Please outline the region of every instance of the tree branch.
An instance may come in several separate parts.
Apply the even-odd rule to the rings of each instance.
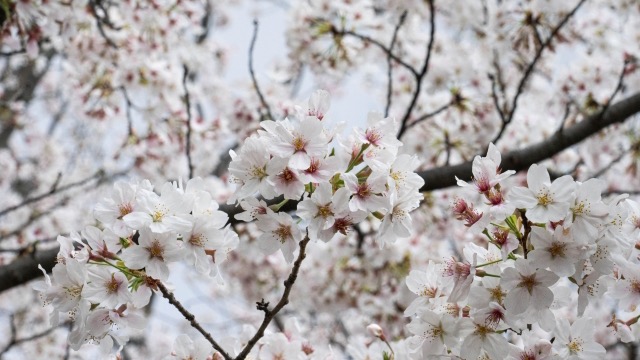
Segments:
[[[392,85],[392,57],[387,55],[388,69],[388,77],[387,96],[387,100],[384,115],[385,119],[389,114],[391,104],[393,88]],[[391,42],[389,46],[389,54],[391,54],[395,45],[396,40],[397,36],[399,30],[406,18],[407,14],[407,10],[403,11],[395,28],[393,34]]]
[[[501,168],[519,171],[527,169],[531,165],[545,160],[597,133],[601,130],[614,124],[621,123],[633,115],[640,112],[640,91],[633,95],[610,106],[605,111],[592,115],[538,143],[503,154]],[[39,262],[48,270],[52,269],[57,253],[57,248],[45,251],[36,251],[37,262],[30,257],[21,258],[8,265],[0,267],[0,292],[19,285],[43,275],[36,267]],[[425,181],[425,185],[419,191],[425,192],[456,186],[456,177],[465,180],[472,178],[472,161],[456,165],[439,167],[422,171],[418,173]],[[240,222],[233,217],[243,211],[241,207],[232,205],[221,205],[220,210],[227,213],[231,224]],[[281,210],[286,211],[295,210],[298,202],[289,200]],[[283,198],[277,198],[268,203],[276,204]]]
[[[184,74],[183,75],[182,83],[185,95],[184,94],[184,99],[187,115],[187,123],[186,146],[186,154],[188,165],[188,179],[191,179],[193,176],[193,171],[194,167],[192,162],[191,151],[191,137],[192,131],[191,122],[192,118],[191,109],[190,95],[187,86],[187,82],[189,74],[189,70],[187,66],[183,65]]]
[[[184,308],[182,305],[168,289],[162,283],[158,281],[156,283],[157,287],[163,295],[169,302],[172,305],[183,315],[185,319],[189,321],[192,327],[199,331],[207,340],[213,347],[217,351],[227,360],[231,360],[233,358],[225,352],[222,348],[212,337],[207,331],[203,329],[201,325],[196,320],[194,315]]]
[[[105,176],[105,172],[103,170],[99,170],[94,174],[86,178],[73,183],[51,189],[49,192],[41,194],[40,195],[25,199],[22,203],[6,208],[0,212],[0,216],[3,216],[7,214],[23,207],[32,203],[42,200],[46,198],[70,189],[84,185],[92,180],[97,179],[101,182],[101,181],[126,174],[128,170],[123,171],[112,174],[108,176]]]
[[[236,360],[244,360],[248,355],[251,350],[264,335],[264,332],[270,323],[282,308],[288,304],[289,300],[288,300],[290,292],[297,278],[302,262],[306,256],[305,250],[310,239],[308,235],[299,243],[300,249],[299,255],[294,263],[291,273],[284,282],[285,288],[280,300],[272,310],[268,310],[265,305],[260,308],[260,310],[265,312],[264,320],[254,336],[235,359]],[[266,304],[262,301],[258,306]]]
[[[266,112],[266,115],[269,120],[274,120],[271,110],[262,93],[258,84],[255,74],[253,66],[253,57],[254,47],[256,42],[258,30],[258,20],[253,20],[254,29],[252,39],[250,44],[249,53],[249,70],[251,78],[260,101]]]
[[[502,137],[507,126],[511,123],[517,108],[518,99],[522,95],[524,88],[536,65],[545,49],[548,48],[552,41],[561,29],[578,10],[586,0],[580,0],[578,4],[570,11],[552,31],[550,35],[545,42],[541,44],[534,57],[525,70],[519,83],[515,94],[510,106],[510,109],[506,109],[509,114],[501,114],[502,124],[498,133],[491,142],[495,144]],[[496,107],[499,112],[503,112],[502,111],[496,102]],[[494,93],[494,103],[497,100]]]
[[[595,134],[601,130],[614,124],[621,123],[634,114],[640,112],[640,92],[633,95],[610,106],[603,112],[596,113],[569,127],[565,127],[562,132],[557,132],[549,138],[521,149],[512,151],[502,155],[501,168],[518,171],[527,169],[531,165],[547,159]],[[421,188],[422,192],[440,189],[456,185],[456,177],[465,180],[472,178],[472,161],[464,163],[452,166],[440,167],[419,172],[420,176],[425,180],[425,185]]]
[[[434,4],[435,0],[427,0],[430,11],[430,37],[426,55],[421,72],[415,75],[416,87],[410,103],[400,123],[400,128],[396,138],[400,139],[407,129],[407,124],[420,94],[422,82],[427,73],[431,55],[435,39],[435,8]]]

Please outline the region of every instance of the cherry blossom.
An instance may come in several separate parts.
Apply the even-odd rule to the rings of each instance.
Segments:
[[[563,219],[570,206],[574,199],[574,183],[572,178],[567,175],[561,177],[551,182],[549,174],[547,170],[544,166],[533,164],[529,169],[527,176],[527,180],[528,188],[520,187],[513,188],[510,194],[510,198],[516,207],[527,209],[527,218],[532,221],[545,223],[549,221],[558,221]]]

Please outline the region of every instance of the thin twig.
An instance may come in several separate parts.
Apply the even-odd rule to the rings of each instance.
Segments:
[[[454,101],[450,101],[450,102],[433,111],[433,112],[428,113],[421,116],[414,121],[410,123],[405,127],[405,131],[415,126],[419,123],[431,118],[437,115],[446,110],[454,104]]]
[[[186,154],[188,165],[188,177],[190,180],[193,176],[193,166],[191,154],[191,135],[192,131],[191,122],[192,118],[191,109],[190,95],[187,86],[187,82],[189,74],[189,70],[187,66],[183,65],[184,72],[182,81],[183,87],[185,93],[184,97],[185,105],[187,113],[187,123],[186,146]]]
[[[503,120],[501,127],[498,133],[491,142],[495,144],[502,136],[506,128],[511,122],[516,112],[518,99],[522,95],[525,86],[535,67],[542,55],[545,49],[548,48],[552,41],[554,39],[561,29],[568,21],[573,16],[586,0],[580,0],[578,4],[568,13],[552,31],[550,35],[545,42],[541,44],[534,57],[525,70],[522,77],[519,81],[515,95],[512,100],[507,116]]]
[[[630,151],[629,149],[624,151],[620,154],[614,159],[605,166],[593,174],[593,175],[589,176],[589,178],[597,178],[601,176],[609,170],[616,164],[620,162],[629,152]]]
[[[393,52],[382,43],[366,35],[364,35],[348,30],[338,30],[332,26],[331,30],[334,36],[342,36],[347,35],[352,36],[375,45],[379,48],[389,57],[412,73],[414,77],[419,75],[418,71],[411,65],[406,62],[401,58],[393,54]]]
[[[159,281],[155,283],[162,294],[169,302],[172,305],[183,315],[186,320],[190,322],[191,326],[200,332],[214,348],[217,351],[227,360],[232,360],[232,357],[222,349],[222,348],[202,326],[198,322],[195,318],[196,317],[182,306],[182,305],[168,289]]]
[[[281,309],[289,303],[289,295],[297,277],[302,262],[306,256],[305,249],[310,240],[308,235],[299,243],[300,249],[299,254],[288,277],[284,282],[285,288],[280,300],[272,310],[265,309],[265,316],[261,325],[255,334],[235,359],[236,360],[244,360],[259,340],[264,336],[264,332],[270,323]]]
[[[5,57],[9,57],[14,55],[26,53],[26,49],[25,48],[21,48],[21,49],[5,52],[0,52],[0,56]]]
[[[406,130],[407,124],[421,91],[422,81],[427,73],[431,55],[435,39],[435,8],[434,4],[435,0],[428,0],[430,11],[430,37],[424,62],[421,71],[415,76],[416,86],[412,99],[400,123],[400,128],[396,138],[400,139]]]
[[[14,318],[16,317],[11,313],[10,320],[10,324],[11,334],[9,343],[5,347],[0,353],[0,358],[13,347],[19,344],[35,340],[48,335],[63,326],[67,326],[67,323],[63,323],[57,326],[52,327],[45,330],[41,332],[31,335],[27,337],[18,339],[17,337],[17,333]]]
[[[385,119],[389,114],[390,107],[391,105],[393,88],[392,85],[393,84],[392,77],[392,60],[391,56],[387,56],[388,68],[388,73],[387,100],[384,115]],[[407,10],[403,11],[395,28],[393,34],[391,42],[389,46],[389,53],[391,54],[393,51],[399,30],[406,18],[407,14]]]
[[[253,66],[253,57],[254,47],[256,42],[258,30],[258,20],[253,20],[254,29],[252,39],[250,44],[249,53],[249,70],[251,78],[257,94],[262,105],[266,112],[266,119],[274,120],[271,110],[262,93],[258,84],[255,74]]]
[[[563,118],[559,127],[557,131],[561,133],[564,129],[566,122],[568,119],[571,112],[570,113],[571,107],[571,102],[567,102],[565,105],[565,112]]]
[[[122,92],[126,104],[126,108],[125,110],[127,119],[128,139],[125,141],[129,141],[129,139],[133,134],[133,120],[132,116],[131,109],[133,106],[133,104],[131,100],[125,87],[121,85],[120,89]]]
[[[105,40],[110,47],[114,48],[118,48],[114,41],[107,35],[102,25],[106,25],[110,27],[113,27],[108,19],[106,10],[103,6],[99,6],[102,11],[105,12],[105,17],[98,16],[97,10],[98,4],[96,3],[100,0],[89,0],[89,6],[91,13],[95,19],[98,30],[101,35]]]
[[[105,174],[103,170],[99,170],[94,174],[86,178],[73,183],[58,187],[58,188],[43,194],[29,198],[25,199],[22,203],[6,208],[0,212],[0,216],[3,216],[7,214],[23,207],[29,204],[39,201],[55,194],[58,194],[69,189],[76,187],[81,186],[95,179],[105,178]],[[112,175],[110,177],[119,175],[124,174],[124,172],[120,172]]]

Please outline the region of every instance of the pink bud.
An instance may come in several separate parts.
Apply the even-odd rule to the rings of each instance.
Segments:
[[[382,339],[384,338],[384,334],[382,329],[379,325],[374,323],[367,326],[367,330],[368,330],[370,334],[374,336]]]

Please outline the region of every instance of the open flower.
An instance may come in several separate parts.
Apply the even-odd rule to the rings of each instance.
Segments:
[[[119,305],[125,304],[131,300],[131,295],[128,289],[128,281],[125,275],[120,272],[113,272],[104,267],[94,267],[88,271],[88,281],[82,290],[81,296],[94,303],[99,304],[107,308],[114,308]]]
[[[476,189],[479,193],[485,193],[502,181],[515,173],[515,171],[511,170],[501,173],[499,168],[501,161],[501,155],[496,146],[492,143],[490,143],[486,157],[475,156],[472,164],[473,182]],[[456,176],[457,185],[463,187],[472,186],[464,181],[459,179]]]
[[[145,268],[145,272],[150,276],[157,279],[164,280],[168,279],[169,272],[168,263],[180,260],[182,257],[181,251],[179,247],[174,233],[169,233],[157,234],[147,230],[140,230],[139,245],[132,245],[123,251],[121,258],[130,269],[140,269]]]
[[[557,324],[555,333],[556,337],[553,346],[554,350],[563,358],[576,359],[591,359],[596,360],[605,358],[606,349],[594,340],[594,336],[595,328],[592,320],[588,318],[579,318],[570,326],[567,319],[560,319]]]
[[[537,269],[531,260],[519,259],[515,262],[515,268],[510,267],[505,269],[502,276],[501,281],[502,288],[508,291],[504,303],[507,310],[514,314],[520,314],[526,311],[530,307],[539,310],[544,309],[549,307],[553,301],[553,292],[548,288],[558,280],[558,276],[547,270],[541,269]]]
[[[291,216],[285,213],[269,213],[269,214],[258,216],[257,227],[264,232],[257,240],[259,248],[266,254],[269,255],[279,250],[281,250],[287,262],[293,262],[293,254],[296,248],[298,242],[303,238],[300,230],[293,220]]]
[[[511,200],[517,208],[523,208],[527,210],[526,214],[528,219],[537,223],[545,223],[551,221],[555,222],[564,219],[575,196],[575,183],[569,174],[556,179],[552,184],[547,168],[541,165],[533,164],[529,169],[527,175],[527,180],[528,188],[522,187],[516,187],[512,189],[509,195]]]

